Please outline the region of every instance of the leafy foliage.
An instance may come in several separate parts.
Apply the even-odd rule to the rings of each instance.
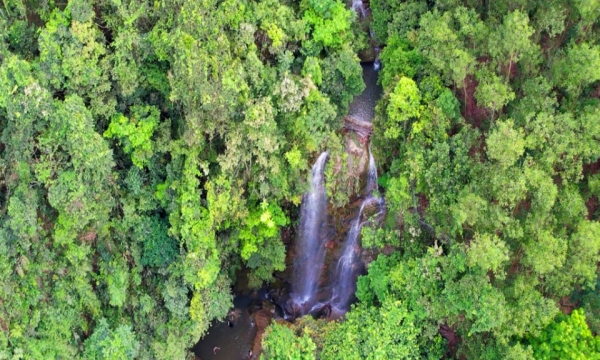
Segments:
[[[224,317],[232,304],[231,286],[241,265],[248,269],[252,287],[259,287],[285,266],[285,247],[280,237],[306,188],[309,160],[325,148],[337,130],[350,100],[363,89],[361,70],[352,42],[351,13],[341,1],[320,2],[236,1],[141,1],[73,0],[66,2],[5,1],[0,12],[0,284],[0,358],[120,358],[187,359],[191,347],[204,334],[212,320]]]
[[[568,316],[561,315],[557,319],[557,321],[551,324],[537,337],[529,340],[534,351],[535,359],[595,359],[600,357],[600,337],[594,337],[589,330],[585,320],[585,315],[584,311],[580,309],[576,309]]]

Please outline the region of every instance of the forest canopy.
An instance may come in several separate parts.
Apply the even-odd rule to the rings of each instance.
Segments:
[[[292,325],[295,338],[294,347],[303,351],[303,358],[342,359],[426,358],[493,359],[599,359],[600,243],[599,205],[600,144],[600,6],[594,1],[513,1],[487,2],[465,1],[371,0],[369,22],[375,45],[382,47],[379,80],[385,92],[377,107],[372,145],[382,173],[380,180],[388,211],[386,221],[378,228],[362,227],[362,246],[383,253],[368,266],[368,273],[358,279],[357,303],[342,322]],[[268,331],[264,344],[268,356],[285,330],[277,324]],[[306,347],[306,336],[316,345]]]
[[[364,88],[352,24],[355,15],[340,1],[153,1],[75,0],[66,2],[7,0],[0,10],[0,258],[0,358],[185,358],[213,319],[222,318],[232,304],[231,288],[237,269],[248,268],[250,286],[258,287],[284,266],[285,250],[279,230],[288,224],[305,190],[309,164],[317,151],[340,141],[336,133],[350,101]]]
[[[375,46],[381,47],[379,81],[385,92],[377,107],[371,144],[380,168],[380,186],[387,203],[386,221],[378,228],[363,228],[362,245],[378,255],[358,281],[357,302],[342,322],[302,318],[292,325],[273,324],[265,333],[263,355],[269,359],[414,359],[429,358],[506,359],[595,359],[600,353],[600,3],[593,0],[560,0],[548,1],[370,0],[369,15],[363,19],[342,0],[4,0],[0,7],[0,359],[185,359],[214,319],[223,319],[232,305],[232,289],[242,271],[249,288],[259,288],[284,269],[287,249],[281,233],[295,226],[313,161],[323,149],[338,160],[346,157],[341,129],[350,102],[365,89],[358,53]],[[352,191],[344,181],[332,181],[328,188],[332,208],[345,206]]]

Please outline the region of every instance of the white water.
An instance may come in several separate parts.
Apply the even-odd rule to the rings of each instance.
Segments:
[[[299,314],[305,314],[314,304],[324,264],[326,249],[323,245],[323,240],[320,235],[327,219],[327,197],[324,182],[324,169],[328,156],[328,152],[323,152],[312,167],[311,190],[305,194],[301,207],[299,234],[296,244],[296,253],[294,261],[294,272],[292,282],[292,300]]]
[[[359,17],[359,21],[363,20],[366,16],[366,10],[362,1],[363,0],[353,0],[352,2],[351,9],[355,11]]]
[[[367,180],[365,189],[366,191],[366,196],[371,194],[378,189],[378,175],[375,160],[372,154],[371,148],[369,145],[369,165],[368,169]]]
[[[375,205],[379,208],[376,216],[382,215],[385,204],[383,198],[379,198],[374,194],[378,188],[377,181],[377,170],[374,158],[369,147],[369,166],[365,190],[368,194],[362,203],[359,211],[356,217],[352,222],[339,258],[332,281],[332,297],[331,304],[333,312],[342,313],[342,314],[348,310],[356,289],[356,284],[358,276],[362,270],[363,265],[360,259],[361,249],[359,239],[362,227],[366,222],[362,221],[364,207]]]
[[[377,71],[379,70],[381,66],[381,62],[379,58],[380,51],[381,51],[379,47],[375,47],[374,49],[375,55],[375,59],[373,65],[374,70]],[[371,37],[373,37],[372,34]]]

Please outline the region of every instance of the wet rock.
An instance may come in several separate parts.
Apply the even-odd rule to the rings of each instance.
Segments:
[[[264,335],[265,330],[270,323],[272,318],[272,314],[266,310],[259,310],[254,316],[254,322],[256,326],[257,333],[254,339],[251,352],[250,359],[258,359],[262,351],[262,339]]]
[[[314,315],[316,318],[327,319],[331,315],[332,309],[331,304],[329,303],[325,303],[327,304],[324,304],[319,308],[314,311]]]
[[[251,316],[256,313],[260,310],[262,309],[262,301],[258,300],[254,300],[248,307],[247,310],[248,312]]]
[[[240,318],[241,314],[241,310],[239,309],[234,309],[229,312],[227,317],[229,322],[233,324]]]
[[[371,122],[358,119],[350,116],[346,116],[344,120],[344,127],[346,130],[350,130],[356,133],[361,141],[361,142],[366,143],[370,137],[373,130],[373,126]]]
[[[268,300],[263,300],[262,303],[262,310],[264,310],[268,312],[273,315],[274,313],[275,315],[275,305]]]
[[[260,310],[255,314],[254,319],[255,324],[257,329],[257,331],[265,330],[266,328],[269,324],[272,317],[271,313],[269,311],[265,310]]]
[[[377,56],[377,54],[373,47],[369,47],[369,48],[361,50],[358,54],[361,63],[370,63],[374,62]]]

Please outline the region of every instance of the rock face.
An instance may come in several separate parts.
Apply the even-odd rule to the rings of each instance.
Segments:
[[[361,63],[370,63],[375,61],[377,57],[377,53],[374,49],[374,47],[369,47],[369,48],[361,50],[358,54]]]
[[[248,357],[250,359],[258,359],[262,350],[262,340],[265,330],[270,323],[273,315],[271,311],[264,309],[257,311],[254,315],[254,321],[257,331],[257,333],[254,339],[251,352]]]
[[[361,143],[364,141],[368,141],[368,137],[366,140],[359,135],[353,132],[349,132],[346,136],[346,152],[348,155],[346,162],[347,166],[344,176],[348,179],[349,183],[354,184],[361,184],[363,181],[368,170],[369,157],[368,148]],[[355,187],[350,195],[350,199],[360,195],[360,189],[363,187],[359,185],[358,187]]]
[[[351,131],[357,134],[358,138],[363,145],[368,142],[373,130],[373,126],[371,122],[363,120],[348,116],[346,116],[344,120],[344,129]]]

